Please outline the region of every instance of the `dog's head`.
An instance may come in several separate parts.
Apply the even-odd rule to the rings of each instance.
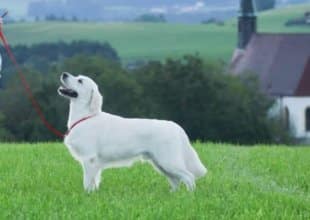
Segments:
[[[87,108],[89,108],[90,112],[96,113],[97,112],[101,111],[102,103],[102,96],[99,91],[97,84],[91,79],[88,77],[80,75],[78,76],[74,76],[69,73],[62,73],[61,77],[60,78],[61,85],[58,90],[58,93],[62,96],[67,98],[71,101]]]

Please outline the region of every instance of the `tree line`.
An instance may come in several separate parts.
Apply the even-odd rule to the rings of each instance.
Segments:
[[[62,59],[60,55],[45,55],[56,62],[46,62],[42,72],[37,59],[41,57],[33,50],[39,45],[27,48],[22,56],[22,46],[14,48],[14,52],[19,50],[19,59],[25,58],[28,62],[22,62],[27,79],[35,96],[49,121],[60,130],[65,131],[68,114],[68,102],[57,94],[60,74],[65,71],[75,74],[84,74],[90,76],[97,82],[104,97],[103,111],[127,117],[142,117],[172,120],[180,124],[186,131],[192,140],[239,143],[243,144],[268,143],[285,140],[286,134],[277,121],[268,118],[268,111],[274,102],[260,92],[256,78],[250,75],[240,78],[229,75],[221,62],[205,62],[200,57],[190,55],[177,59],[168,59],[164,62],[152,61],[142,66],[132,70],[125,69],[119,61],[117,54],[112,60],[108,53],[94,53],[95,55],[71,49],[76,52]],[[57,139],[43,126],[29,102],[14,70],[7,66],[2,73],[5,77],[0,94],[0,141],[52,141]],[[57,43],[48,46],[59,48]]]

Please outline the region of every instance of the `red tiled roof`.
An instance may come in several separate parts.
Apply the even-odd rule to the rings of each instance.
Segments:
[[[310,76],[304,74],[310,74],[309,71],[306,67],[309,63],[310,53],[310,34],[270,34],[260,33],[253,35],[250,42],[239,60],[233,61],[232,72],[238,74],[245,72],[252,72],[258,74],[261,84],[262,89],[268,94],[278,96],[296,96],[294,95],[310,96]],[[306,80],[308,82],[302,82]]]

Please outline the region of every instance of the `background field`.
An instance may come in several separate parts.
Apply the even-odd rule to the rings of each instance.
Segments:
[[[23,23],[13,24],[5,26],[5,30],[9,40],[13,44],[30,44],[42,42],[65,41],[69,41],[82,39],[102,42],[107,41],[118,51],[124,62],[139,59],[163,59],[167,57],[177,57],[191,53],[198,53],[204,58],[212,58],[225,60],[229,59],[236,44],[236,35],[237,30],[236,21],[228,21],[224,26],[208,25],[161,24],[133,23],[113,23],[109,24],[105,23],[59,23],[55,22],[49,23],[45,22],[37,23]],[[309,4],[269,11],[259,14],[258,30],[262,32],[310,32],[310,27],[285,27],[284,24],[288,19],[303,16],[304,12],[310,10],[310,4]]]
[[[73,160],[63,145],[51,143],[47,144],[0,144],[0,219],[69,219],[92,219],[96,218],[101,219],[295,219],[310,219],[310,213],[310,169],[310,148],[271,147],[259,146],[250,148],[216,144],[195,144],[203,163],[207,165],[209,172],[207,176],[197,182],[197,188],[195,192],[187,192],[183,186],[180,191],[170,194],[168,184],[164,177],[159,175],[148,165],[137,164],[131,168],[108,170],[103,173],[103,181],[99,191],[89,195],[82,190],[82,173],[79,164]]]

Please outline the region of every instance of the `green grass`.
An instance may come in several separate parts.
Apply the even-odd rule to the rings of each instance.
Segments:
[[[127,23],[60,23],[54,22],[50,23],[46,22],[38,23],[25,23],[13,24],[5,26],[5,31],[11,44],[30,44],[42,42],[68,41],[77,40],[108,41],[119,53],[123,61],[142,59],[157,59],[161,60],[167,57],[179,57],[185,54],[199,53],[204,59],[221,59],[225,60],[229,59],[236,44],[237,28],[236,21],[229,21],[225,26],[205,25],[165,24]],[[259,15],[259,31],[278,32],[310,32],[310,27],[285,27],[284,24],[288,19],[302,16],[304,12],[310,10],[310,4],[309,4],[265,12]]]
[[[0,219],[239,219],[310,219],[310,148],[269,147],[261,146],[247,148],[228,145],[214,144],[194,144],[203,162],[209,169],[208,175],[197,182],[197,188],[195,192],[187,192],[184,186],[175,193],[170,193],[168,182],[147,164],[136,164],[131,168],[113,169],[103,172],[103,180],[99,191],[92,194],[84,193],[82,186],[82,173],[81,168],[77,162],[73,160],[63,145],[52,143],[48,144],[0,144]]]
[[[137,59],[161,59],[167,57],[178,57],[186,54],[199,52],[202,57],[228,57],[234,46],[236,40],[233,31],[233,27],[222,27],[199,25],[167,24],[124,23],[114,23],[110,24],[100,23],[39,23],[37,24],[29,23],[27,24],[16,24],[7,26],[6,31],[8,38],[12,44],[17,44],[22,43],[29,44],[43,42],[50,42],[62,40],[69,41],[81,39],[104,42],[107,41],[116,49],[123,60],[125,61]]]
[[[310,27],[303,27],[297,26],[287,27],[284,25],[287,20],[302,17],[306,11],[310,11],[310,4],[301,4],[303,5],[299,5],[281,9],[268,11],[261,13],[260,16],[258,27],[259,27],[259,31],[268,32],[305,32],[309,33],[310,31]]]

